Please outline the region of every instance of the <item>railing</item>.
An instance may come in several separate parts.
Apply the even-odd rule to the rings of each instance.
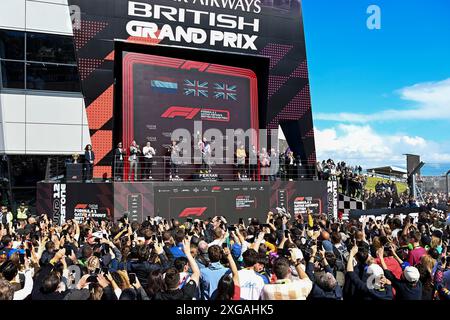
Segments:
[[[259,161],[255,164],[251,164],[248,160],[242,164],[238,164],[236,159],[223,159],[220,164],[211,159],[195,159],[191,162],[172,161],[170,156],[147,158],[143,156],[137,156],[136,159],[129,159],[127,155],[122,161],[115,159],[113,166],[113,178],[117,181],[143,181],[147,180],[160,181],[188,181],[209,180],[232,181],[256,181],[275,180],[279,179],[284,180],[312,180],[314,177],[314,166],[306,165],[300,165],[290,166],[280,162],[277,166],[262,166]]]
[[[55,157],[48,157],[47,162],[45,178],[47,181],[52,180],[60,180],[64,178],[66,173],[66,162],[65,157],[57,156],[53,156]]]

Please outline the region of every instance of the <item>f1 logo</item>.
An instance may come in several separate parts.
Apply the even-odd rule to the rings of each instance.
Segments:
[[[179,218],[193,216],[201,217],[203,214],[207,209],[207,207],[192,207],[190,208],[186,208],[180,213]]]
[[[168,118],[183,117],[186,119],[192,119],[199,113],[200,109],[200,108],[181,107],[177,106],[171,106],[160,116],[163,118]]]
[[[201,72],[205,71],[208,67],[209,65],[209,63],[198,62],[194,61],[186,61],[181,67],[181,69],[192,70],[190,69],[195,69]]]

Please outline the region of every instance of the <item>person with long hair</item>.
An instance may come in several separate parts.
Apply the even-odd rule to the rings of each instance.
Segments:
[[[93,173],[93,169],[95,158],[95,154],[92,149],[92,145],[88,144],[85,148],[85,154],[84,158],[85,166],[85,180],[88,181],[92,181]]]
[[[164,277],[160,270],[155,270],[149,274],[147,281],[147,285],[145,289],[150,300],[153,300],[155,296],[158,292],[162,292],[167,290],[167,287],[164,280]]]
[[[434,292],[433,275],[432,271],[436,263],[436,261],[431,255],[427,254],[422,256],[420,262],[417,266],[420,274],[420,280],[423,284],[422,291],[422,300],[432,300],[433,298]]]

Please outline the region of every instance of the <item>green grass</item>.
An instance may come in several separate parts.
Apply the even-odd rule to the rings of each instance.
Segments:
[[[375,192],[375,185],[376,185],[378,181],[389,181],[386,179],[384,179],[376,177],[368,177],[367,180],[365,187],[366,190]],[[398,191],[400,194],[404,192],[408,189],[408,187],[406,183],[396,182],[395,183],[397,186]]]

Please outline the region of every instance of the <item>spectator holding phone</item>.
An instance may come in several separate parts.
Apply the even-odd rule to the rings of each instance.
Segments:
[[[192,300],[196,295],[200,280],[200,270],[195,260],[191,254],[191,244],[190,246],[191,238],[187,237],[182,242],[183,246],[183,250],[188,260],[189,265],[192,272],[190,276],[189,281],[181,288],[179,287],[180,279],[180,272],[176,268],[172,267],[168,269],[165,273],[164,278],[164,282],[166,290],[162,292],[156,293],[154,297],[155,300]]]
[[[399,279],[389,270],[386,264],[384,254],[384,248],[382,247],[377,250],[377,255],[385,274],[386,278],[391,281],[396,293],[395,298],[398,300],[422,300],[422,284],[420,280],[420,274],[417,268],[412,266],[408,266],[403,270],[402,277]]]
[[[313,287],[308,299],[313,300],[342,300],[343,298],[342,288],[341,288],[333,274],[333,271],[328,263],[326,258],[325,251],[320,251],[320,261],[316,261],[317,248],[316,244],[310,248],[312,249],[311,255],[306,267],[306,272],[309,278],[313,283]],[[318,274],[314,273],[319,263],[323,266],[323,271]]]
[[[311,291],[312,289],[312,283],[308,276],[304,270],[304,266],[301,261],[301,257],[294,250],[290,250],[291,261],[292,261],[299,276],[299,280],[293,280],[291,277],[291,270],[289,260],[284,257],[277,258],[273,264],[273,268],[272,268],[277,280],[273,283],[265,285],[263,289],[263,296],[265,300],[305,300]]]
[[[219,281],[216,300],[221,300],[225,301],[232,300],[240,300],[241,298],[240,281],[238,269],[230,250],[226,247],[223,251],[224,251],[224,255],[227,259],[229,266],[231,270],[232,274],[227,274],[223,275]]]

